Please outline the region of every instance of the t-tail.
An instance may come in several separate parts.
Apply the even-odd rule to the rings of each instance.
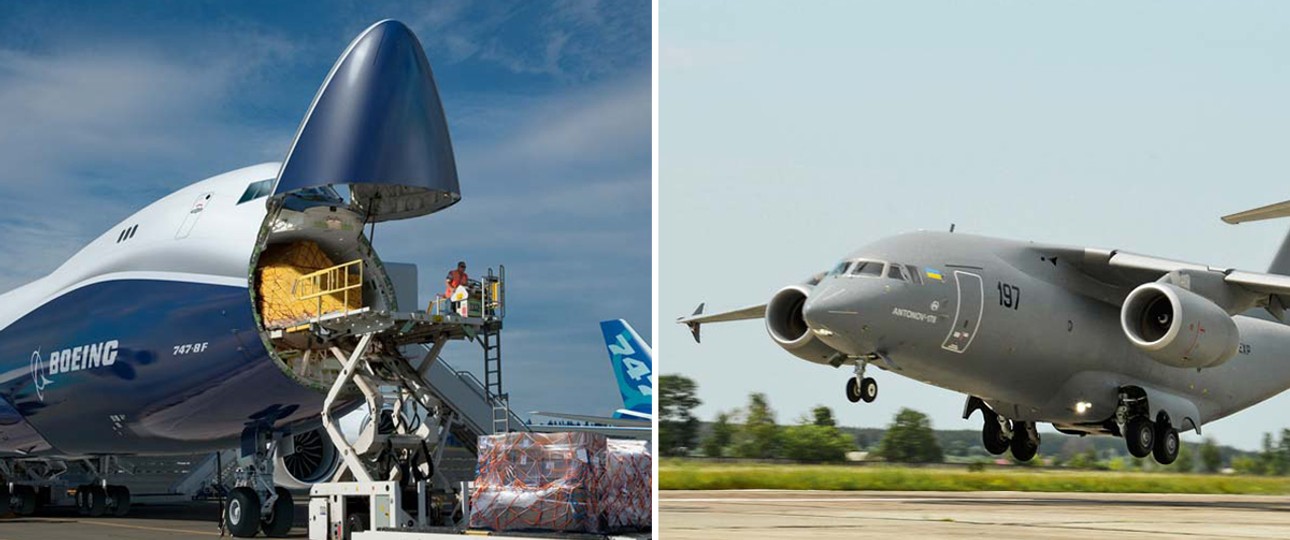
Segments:
[[[601,321],[601,329],[622,398],[624,407],[615,412],[614,418],[643,419],[652,419],[653,386],[652,381],[652,350],[629,324],[621,319]]]

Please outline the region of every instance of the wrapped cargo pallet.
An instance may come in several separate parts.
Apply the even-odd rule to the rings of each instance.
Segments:
[[[606,456],[597,494],[606,523],[607,532],[646,530],[651,527],[652,491],[652,458],[648,451],[645,441],[608,439],[606,446]]]
[[[470,527],[498,531],[547,531],[600,533],[645,530],[651,526],[651,458],[643,441],[608,440],[602,435],[591,433],[510,433],[479,438],[478,475],[471,501]]]
[[[323,295],[319,298],[298,301],[295,286],[299,278],[317,271],[333,267],[334,263],[315,242],[308,241],[268,246],[259,258],[257,282],[260,312],[266,328],[285,328],[319,315],[337,311],[359,309],[362,305],[361,291],[350,291],[348,298],[340,293]]]
[[[537,530],[569,532],[599,532],[603,530],[599,501],[594,491],[602,470],[606,444],[604,436],[588,433],[509,433],[479,437],[478,475],[471,499],[470,527],[503,531]]]

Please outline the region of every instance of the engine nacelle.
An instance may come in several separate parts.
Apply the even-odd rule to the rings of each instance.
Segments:
[[[809,286],[795,285],[779,290],[766,305],[765,320],[768,332],[774,341],[784,349],[795,356],[816,363],[827,363],[838,351],[818,340],[805,321],[803,314],[803,307],[811,290]]]
[[[1129,341],[1157,361],[1174,367],[1193,368],[1213,367],[1224,363],[1236,353],[1239,345],[1239,331],[1233,319],[1221,307],[1204,297],[1183,288],[1167,283],[1148,283],[1135,288],[1125,300],[1121,312],[1122,329]]]
[[[312,430],[296,433],[290,437],[290,442],[284,439],[275,453],[274,478],[276,484],[291,489],[308,489],[314,484],[330,480],[340,465],[340,454],[323,427]]]

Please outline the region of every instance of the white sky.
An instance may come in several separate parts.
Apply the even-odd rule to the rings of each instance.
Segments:
[[[700,347],[674,319],[706,301],[711,312],[765,302],[775,290],[827,268],[842,255],[875,239],[908,230],[949,228],[993,236],[1122,249],[1242,269],[1264,270],[1286,233],[1286,221],[1229,226],[1217,216],[1290,198],[1290,153],[1290,5],[1261,2],[1060,3],[938,2],[687,2],[663,0],[660,7],[659,150],[659,350],[663,373],[681,373],[697,380],[704,405],[696,411],[702,419],[745,404],[748,392],[766,392],[782,423],[789,423],[818,403],[831,406],[845,426],[884,426],[901,406],[928,412],[938,429],[977,429],[980,420],[959,420],[963,396],[879,371],[879,401],[853,406],[842,393],[847,372],[799,361],[771,343],[760,321],[707,326]],[[1265,431],[1280,432],[1290,396],[1284,394],[1204,429],[1223,443],[1255,449]]]

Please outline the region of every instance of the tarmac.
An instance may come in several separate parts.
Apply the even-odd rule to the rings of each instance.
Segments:
[[[978,492],[844,492],[741,490],[737,491],[660,491],[659,520],[662,539],[687,539],[810,538],[814,540],[837,538],[1024,538],[1045,539],[1224,538],[1239,539],[1290,538],[1290,496]]]
[[[106,517],[92,518],[78,515],[74,507],[49,507],[30,517],[0,517],[0,540],[84,540],[107,539],[152,540],[219,538],[218,521],[220,510],[217,502],[193,502],[189,503],[134,505],[127,517]],[[296,504],[295,525],[289,537],[306,538],[307,504]]]

